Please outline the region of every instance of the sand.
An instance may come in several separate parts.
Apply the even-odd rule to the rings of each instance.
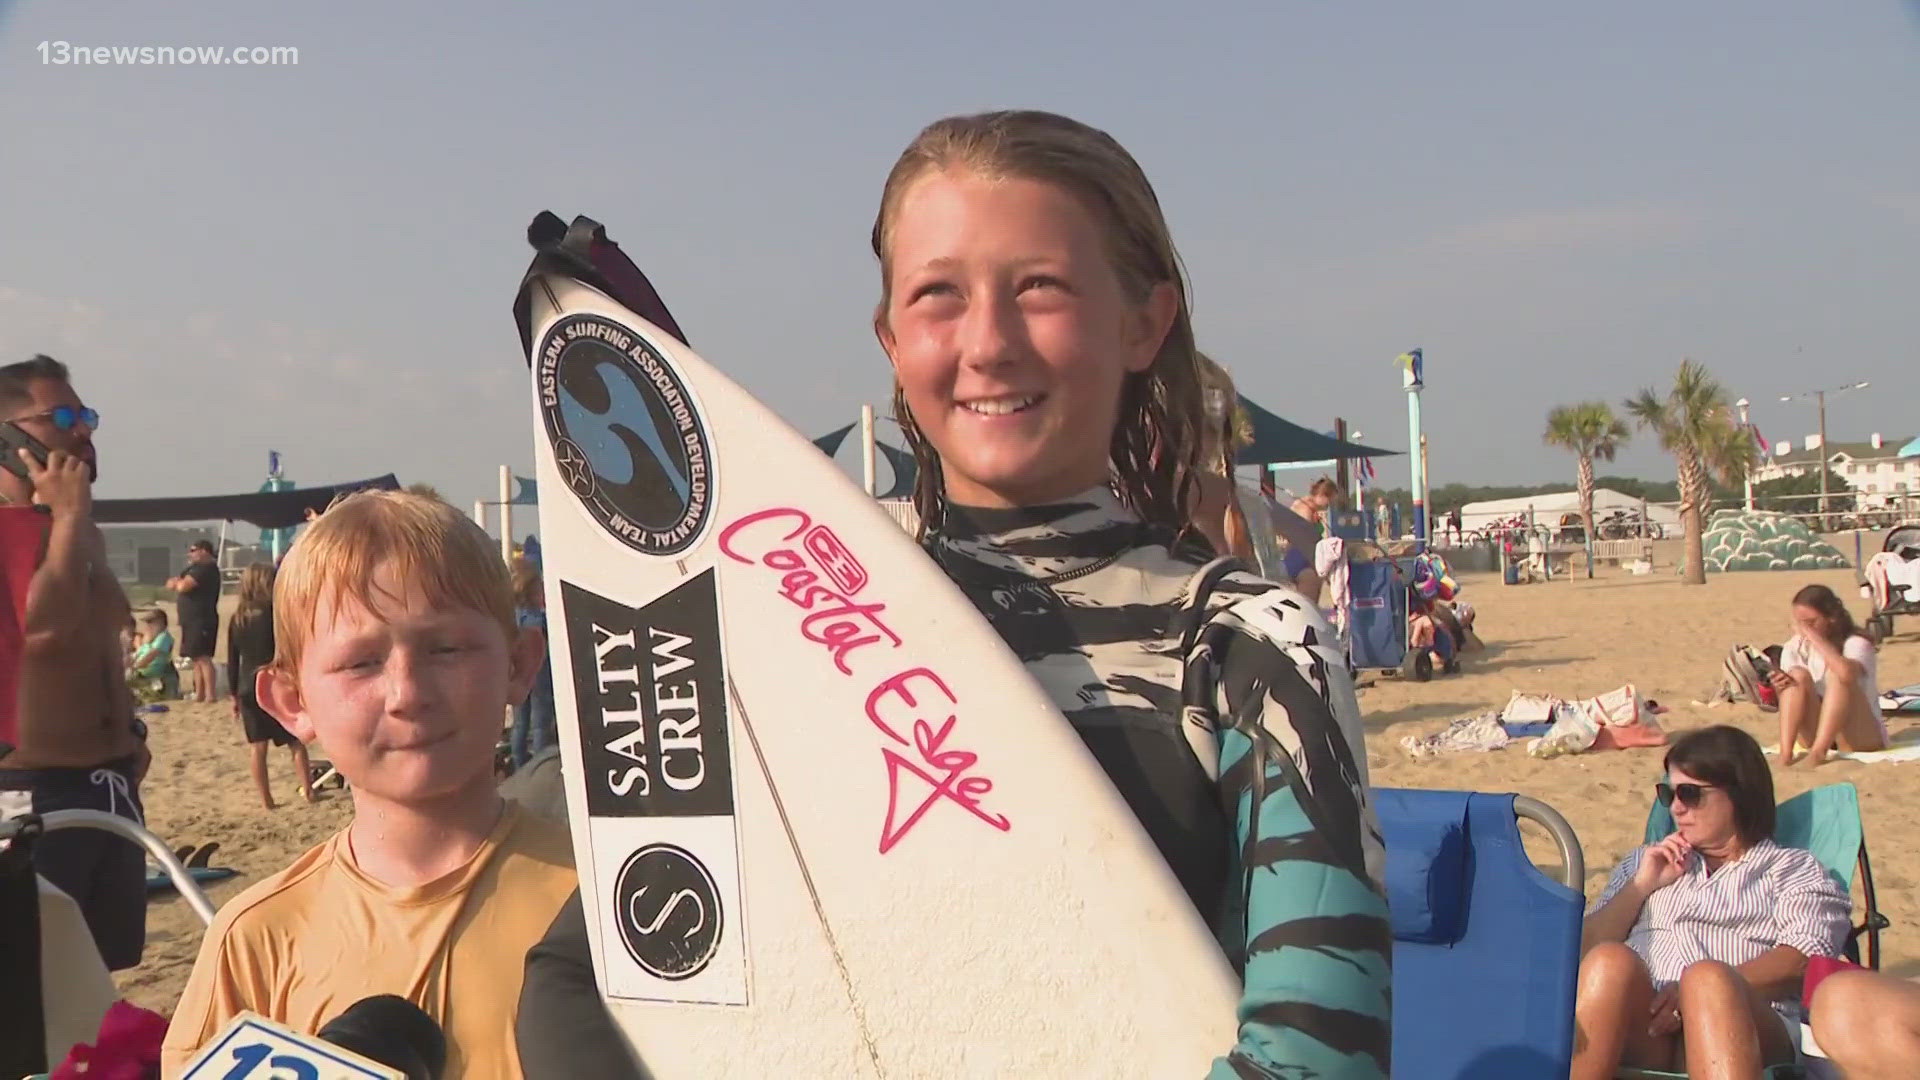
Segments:
[[[1739,724],[1769,745],[1775,718],[1750,705],[1707,708],[1693,704],[1717,683],[1721,659],[1734,642],[1762,645],[1785,637],[1790,593],[1810,581],[1832,585],[1863,615],[1850,572],[1716,575],[1705,588],[1680,586],[1667,564],[1647,578],[1606,570],[1600,578],[1508,587],[1489,575],[1466,575],[1464,597],[1476,606],[1487,652],[1468,655],[1464,673],[1423,683],[1384,678],[1362,691],[1373,780],[1377,785],[1525,793],[1553,805],[1572,822],[1584,848],[1590,897],[1641,833],[1662,756],[1658,749],[1607,752],[1544,760],[1529,758],[1523,747],[1418,760],[1400,747],[1402,736],[1435,732],[1456,716],[1501,707],[1515,690],[1573,698],[1598,694],[1628,682],[1673,710],[1661,718],[1668,731],[1722,722]],[[278,811],[261,809],[247,776],[247,752],[228,702],[181,706],[151,720],[155,762],[146,790],[150,826],[172,846],[218,840],[223,844],[214,864],[234,866],[242,876],[210,890],[216,906],[343,826],[351,807],[338,792],[318,806],[299,803],[287,752],[271,755]],[[1883,938],[1885,968],[1904,976],[1920,976],[1920,851],[1909,840],[1920,827],[1920,762],[1893,764],[1834,761],[1819,768],[1774,769],[1780,798],[1819,784],[1847,780],[1859,786],[1880,905],[1895,925]],[[165,1013],[178,997],[202,938],[201,926],[182,902],[169,894],[149,906],[149,944],[145,963],[119,977],[124,993],[133,1002]],[[1920,621],[1902,621],[1880,655],[1882,686],[1920,682]],[[1548,844],[1537,843],[1543,865],[1552,865]]]

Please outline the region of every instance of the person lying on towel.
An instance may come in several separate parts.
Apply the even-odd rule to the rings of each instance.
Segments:
[[[1674,741],[1664,760],[1665,777],[1655,788],[1677,824],[1674,834],[1633,851],[1617,866],[1601,896],[1585,917],[1577,994],[1574,1080],[1608,1080],[1622,1064],[1664,1070],[1684,1067],[1693,1080],[1758,1077],[1764,1066],[1796,1061],[1802,978],[1809,957],[1839,955],[1849,929],[1850,900],[1810,852],[1773,841],[1776,808],[1769,766],[1758,743],[1741,729],[1722,725],[1687,732]]]

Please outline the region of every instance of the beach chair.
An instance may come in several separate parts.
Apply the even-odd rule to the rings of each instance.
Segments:
[[[70,810],[23,816],[0,822],[0,983],[10,990],[6,1007],[0,1010],[0,1076],[33,1075],[63,1061],[76,1043],[92,1041],[118,992],[74,900],[32,872],[31,851],[43,833],[65,828],[102,828],[140,844],[171,878],[175,888],[205,924],[212,922],[214,911],[191,872],[160,839],[137,824],[117,816],[90,810]]]
[[[1894,634],[1894,616],[1920,616],[1920,522],[1903,522],[1889,532],[1883,543],[1883,550],[1868,562],[1864,574],[1867,583],[1862,590],[1873,608],[1864,628],[1877,643]]]
[[[1387,889],[1393,932],[1393,1057],[1396,1075],[1435,1080],[1559,1080],[1569,1073],[1573,1046],[1573,1013],[1583,907],[1584,861],[1576,835],[1561,815],[1536,800],[1511,794],[1375,789],[1374,797],[1387,848]],[[1562,880],[1554,880],[1536,868],[1523,849],[1517,819],[1531,819],[1547,827],[1562,853]]]
[[[1775,842],[1809,850],[1851,896],[1856,873],[1861,883],[1863,919],[1850,933],[1845,944],[1845,956],[1874,970],[1879,968],[1879,935],[1891,922],[1877,908],[1857,789],[1851,782],[1840,782],[1812,789],[1781,803],[1777,808]],[[1669,809],[1654,801],[1645,828],[1644,843],[1653,843],[1671,834],[1675,828]],[[1621,1080],[1685,1080],[1686,1073],[1628,1068],[1616,1074]],[[1788,1080],[1814,1074],[1817,1064],[1811,1070],[1795,1066],[1776,1066],[1764,1074],[1771,1080]],[[1800,1039],[1803,1049],[1811,1045],[1810,1033],[1803,1022]],[[1860,937],[1867,938],[1864,962],[1859,943]],[[1809,1055],[1810,1063],[1819,1061],[1818,1055]]]

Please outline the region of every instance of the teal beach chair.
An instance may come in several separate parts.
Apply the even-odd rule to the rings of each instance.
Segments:
[[[1809,850],[1851,897],[1856,874],[1861,884],[1864,911],[1863,920],[1850,931],[1844,949],[1849,960],[1879,969],[1879,933],[1891,924],[1877,907],[1857,789],[1851,782],[1840,782],[1809,790],[1777,806],[1775,842]],[[1645,843],[1654,843],[1673,833],[1675,826],[1669,810],[1655,801],[1650,811],[1645,830]],[[1685,1080],[1686,1073],[1627,1068],[1615,1073],[1620,1080]],[[1799,1066],[1776,1066],[1764,1074],[1771,1080],[1786,1080],[1807,1075]],[[1865,960],[1861,959],[1859,938],[1866,937]]]

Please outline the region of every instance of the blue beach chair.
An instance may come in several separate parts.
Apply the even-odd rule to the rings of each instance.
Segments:
[[[1522,795],[1376,788],[1374,794],[1387,848],[1387,890],[1393,931],[1394,1075],[1434,1080],[1559,1080],[1569,1073],[1573,1044],[1573,1010],[1583,908],[1584,862],[1577,838],[1563,817],[1549,807]],[[1552,833],[1561,850],[1564,881],[1554,881],[1534,866],[1523,849],[1517,818],[1539,821]]]

